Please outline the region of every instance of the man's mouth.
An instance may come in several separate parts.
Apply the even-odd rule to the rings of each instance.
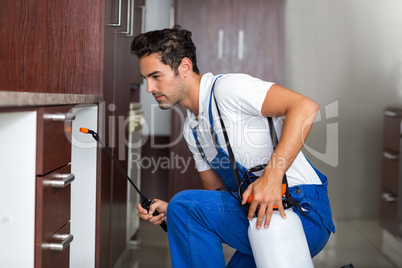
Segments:
[[[159,96],[154,96],[154,97],[156,101],[160,101],[163,97],[162,95],[157,95]]]

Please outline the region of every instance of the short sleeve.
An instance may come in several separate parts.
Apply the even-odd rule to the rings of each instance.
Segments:
[[[274,83],[261,80],[245,74],[228,74],[218,80],[214,93],[220,106],[230,112],[235,112],[239,110],[247,114],[262,116],[261,111],[267,92]]]

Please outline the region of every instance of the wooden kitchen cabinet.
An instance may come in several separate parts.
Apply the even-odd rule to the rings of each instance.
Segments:
[[[71,162],[71,151],[61,134],[67,130],[54,127],[46,121],[39,120],[45,112],[64,107],[54,105],[73,104],[99,104],[99,134],[113,154],[120,162],[123,167],[127,168],[127,129],[123,126],[128,115],[130,101],[139,101],[139,94],[137,90],[142,82],[139,72],[138,59],[130,52],[130,44],[134,36],[140,33],[145,0],[66,0],[50,1],[20,0],[7,0],[2,2],[0,13],[0,43],[0,100],[4,96],[11,96],[18,101],[11,105],[3,99],[2,105],[9,107],[18,106],[22,109],[34,108],[38,118],[38,142],[36,168],[37,188],[41,194],[28,201],[33,205],[38,202],[38,211],[49,209],[42,205],[48,197],[48,185],[43,185],[45,178]],[[86,255],[85,260],[95,258],[95,267],[112,267],[120,256],[126,245],[126,229],[127,181],[113,165],[108,155],[99,149],[98,153],[96,221],[96,246],[93,257]],[[68,185],[65,190],[57,190],[57,195],[68,195]],[[47,241],[47,235],[34,242],[39,243]],[[40,225],[44,223],[44,219],[38,226],[38,232],[42,232]],[[38,245],[35,254],[41,254]],[[75,229],[72,222],[69,228]]]
[[[387,108],[384,113],[383,134],[383,149],[382,166],[381,189],[380,214],[380,223],[383,228],[396,237],[402,237],[402,201],[400,198],[402,190],[402,159],[401,154],[402,150],[402,109],[394,108]]]
[[[50,107],[39,107],[37,110],[37,151],[36,172],[37,176],[36,180],[35,221],[35,267],[69,267],[69,243],[73,241],[73,236],[70,232],[70,225],[71,183],[76,177],[71,172],[71,147],[72,121],[76,117],[72,112],[72,106],[52,106]]]
[[[71,184],[75,178],[71,171],[72,151],[71,135],[72,131],[72,121],[75,117],[72,112],[72,106],[50,106],[46,107],[23,107],[7,109],[0,109],[0,140],[2,151],[0,157],[1,166],[0,177],[0,202],[6,206],[0,207],[0,234],[2,238],[0,243],[1,259],[2,267],[44,267],[48,268],[57,267],[69,267],[70,259],[70,244],[73,240],[73,236],[70,232],[71,210]]]
[[[223,73],[246,73],[261,79],[274,82],[280,84],[284,84],[284,65],[285,61],[284,52],[285,25],[284,20],[285,2],[281,0],[208,0],[204,1],[190,0],[176,0],[176,19],[175,23],[192,32],[192,38],[197,48],[197,64],[201,73],[210,72],[216,75]]]
[[[104,36],[104,64],[103,89],[105,104],[105,122],[101,137],[110,151],[122,167],[127,170],[128,152],[126,142],[128,138],[128,131],[125,121],[129,114],[129,106],[132,101],[139,102],[139,96],[138,88],[142,81],[139,71],[138,59],[131,51],[131,43],[135,36],[141,33],[145,0],[107,0],[106,4]],[[96,266],[108,268],[114,265],[126,247],[127,241],[126,235],[127,217],[127,181],[125,177],[103,150],[101,154],[102,160],[101,172],[102,176],[100,192],[99,229],[98,242],[99,252]],[[121,15],[121,21],[120,26],[118,23],[119,11]],[[118,8],[121,2],[121,9]]]
[[[0,64],[0,91],[61,93],[78,94],[93,94],[97,95],[102,93],[101,81],[102,65],[101,53],[102,49],[102,32],[103,0],[69,0],[47,1],[25,0],[7,0],[2,2],[0,13]]]

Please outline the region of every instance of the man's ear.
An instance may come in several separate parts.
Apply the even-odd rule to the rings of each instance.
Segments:
[[[189,58],[185,57],[184,57],[181,62],[181,63],[178,68],[180,73],[182,77],[186,78],[187,77],[191,74],[192,70],[192,62]]]

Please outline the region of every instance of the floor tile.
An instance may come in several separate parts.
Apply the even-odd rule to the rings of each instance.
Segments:
[[[313,260],[315,268],[335,268],[352,263],[355,268],[390,268],[398,267],[402,268],[402,255],[383,243],[382,236],[382,229],[379,225],[377,220],[339,220],[335,221],[336,229],[336,233],[331,236],[326,246]],[[137,246],[128,247],[114,268],[171,268],[170,255],[167,234],[161,229],[152,225],[145,221],[141,221],[141,229],[138,236],[140,241]],[[235,250],[224,244],[223,248],[226,264],[230,259]]]

